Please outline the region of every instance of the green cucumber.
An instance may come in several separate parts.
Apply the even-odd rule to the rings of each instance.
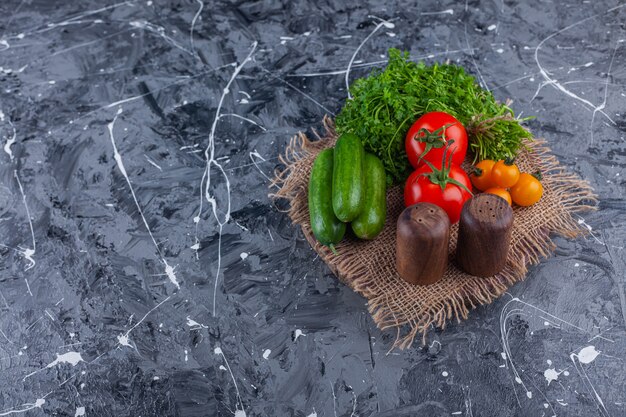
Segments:
[[[335,214],[340,221],[349,222],[356,218],[361,211],[363,198],[364,179],[363,171],[364,149],[359,138],[352,134],[345,134],[340,136],[336,143],[334,153],[334,163],[332,189],[332,204]]]
[[[356,236],[362,239],[373,239],[381,232],[384,226],[386,217],[386,174],[381,160],[372,154],[366,153],[364,161],[364,200],[362,204],[362,210],[358,217],[353,220],[351,224],[352,229]]]
[[[334,154],[333,149],[326,149],[319,153],[314,162],[309,181],[308,196],[308,200],[311,228],[316,239],[322,244],[330,247],[334,251],[334,244],[340,242],[344,235],[346,230],[346,224],[340,221],[336,216],[333,210],[332,201],[332,191],[334,160]]]

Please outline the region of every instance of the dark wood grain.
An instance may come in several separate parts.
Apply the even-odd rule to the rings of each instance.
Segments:
[[[437,282],[443,275],[447,266],[450,225],[449,219],[445,211],[435,205],[428,203],[420,203],[408,207],[400,214],[397,224],[396,255],[396,267],[399,274],[403,279],[412,284],[427,285]]]
[[[471,198],[465,205],[462,211],[459,226],[459,232],[456,256],[457,263],[462,270],[472,275],[486,277],[495,275],[504,268],[508,254],[513,220],[513,210],[504,199],[492,194],[480,194]]]

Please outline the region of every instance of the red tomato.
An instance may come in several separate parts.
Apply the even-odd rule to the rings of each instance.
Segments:
[[[467,152],[468,142],[467,134],[465,128],[458,120],[448,113],[442,112],[429,112],[420,117],[411,127],[408,132],[405,141],[405,147],[408,158],[413,167],[417,168],[423,165],[423,160],[440,166],[445,152],[448,160],[452,152],[452,163],[459,165],[464,161]],[[454,139],[454,142],[446,150],[446,142]]]
[[[471,183],[469,178],[463,169],[456,165],[452,164],[442,171],[427,165],[424,165],[412,173],[406,181],[404,193],[405,206],[409,206],[420,202],[430,202],[442,208],[448,215],[451,223],[455,223],[459,221],[462,208],[464,204],[471,196]],[[443,190],[440,184],[444,185]]]

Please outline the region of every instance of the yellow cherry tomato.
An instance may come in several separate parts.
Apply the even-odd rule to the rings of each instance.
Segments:
[[[491,179],[494,186],[504,188],[508,188],[514,186],[517,182],[519,178],[520,174],[518,167],[514,164],[512,160],[500,160],[494,164],[491,173]]]
[[[506,200],[511,207],[512,204],[511,196],[509,193],[506,189],[497,187],[493,187],[483,191],[486,193],[493,194],[498,196]]]
[[[480,191],[484,191],[489,188],[493,187],[491,176],[491,172],[494,165],[496,161],[490,160],[483,160],[475,165],[474,169],[470,171],[470,179],[474,187]]]
[[[513,202],[520,206],[529,206],[539,201],[543,194],[543,187],[540,181],[533,175],[526,173],[522,173],[519,177],[519,179],[515,185],[511,187],[510,192]]]

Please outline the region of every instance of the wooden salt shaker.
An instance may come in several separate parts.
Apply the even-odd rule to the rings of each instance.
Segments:
[[[396,267],[399,274],[403,279],[412,284],[425,285],[434,283],[441,279],[447,266],[450,225],[449,217],[444,210],[434,204],[426,203],[419,203],[408,207],[400,214],[397,224],[396,255]]]
[[[508,254],[513,222],[513,212],[507,201],[500,197],[492,194],[483,193],[476,195],[466,202],[462,210],[460,219],[456,258],[458,264],[462,270],[469,274],[482,277],[487,277],[495,275],[504,269]]]

